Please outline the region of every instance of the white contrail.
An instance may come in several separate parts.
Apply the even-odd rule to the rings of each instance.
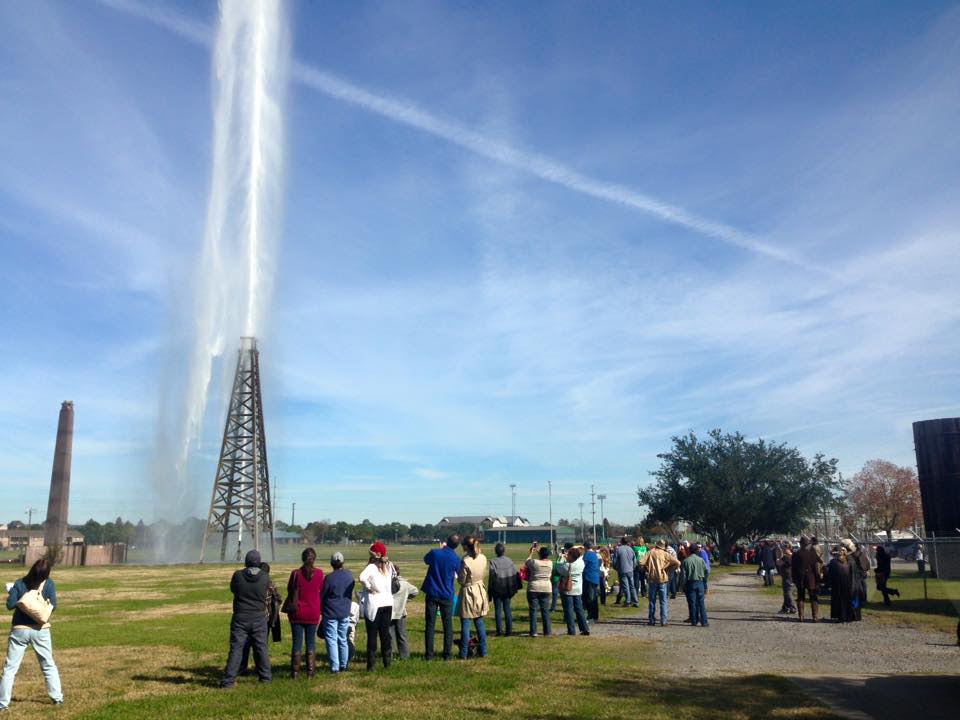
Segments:
[[[324,94],[443,139],[477,154],[582,194],[635,209],[664,221],[687,228],[700,234],[775,260],[823,273],[828,271],[788,251],[728,225],[704,218],[623,185],[590,177],[544,155],[520,149],[484,135],[464,125],[441,118],[409,102],[390,98],[371,92],[329,73],[294,60],[291,65],[292,78],[304,85]],[[204,25],[157,6],[144,5],[134,0],[98,0],[101,4],[159,25],[194,43],[210,44],[213,31]]]

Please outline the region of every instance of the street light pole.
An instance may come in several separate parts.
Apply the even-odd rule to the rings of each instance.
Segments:
[[[548,481],[548,504],[549,512],[550,540],[551,549],[555,548],[555,542],[553,525],[552,514],[552,481]]]
[[[511,492],[511,507],[512,521],[515,521],[516,517],[516,484],[510,484]]]
[[[608,497],[604,494],[600,494],[596,497],[599,499],[601,506],[601,541],[605,544],[607,541],[605,530],[605,523],[604,504],[604,500]]]
[[[596,545],[597,539],[596,532],[595,509],[595,487],[592,483],[591,488],[591,511],[592,533],[592,540],[594,545]]]
[[[584,502],[578,503],[580,514],[580,539],[582,543],[584,539],[584,529],[583,514],[583,510]]]
[[[292,526],[295,525],[295,512],[296,502],[292,502],[291,517],[291,521],[290,525]]]

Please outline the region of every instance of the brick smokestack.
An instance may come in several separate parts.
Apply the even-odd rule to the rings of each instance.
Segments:
[[[45,546],[65,545],[67,531],[74,417],[73,401],[64,401],[60,411],[48,506],[45,527]]]

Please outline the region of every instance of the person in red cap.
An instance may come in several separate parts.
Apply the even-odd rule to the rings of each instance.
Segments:
[[[392,566],[388,559],[386,546],[380,541],[376,541],[369,547],[369,563],[359,576],[359,580],[364,590],[360,603],[365,622],[367,637],[367,670],[372,671],[375,667],[378,636],[380,641],[381,657],[385,668],[390,667],[392,656],[392,646],[390,634],[390,625],[393,608],[392,579]]]

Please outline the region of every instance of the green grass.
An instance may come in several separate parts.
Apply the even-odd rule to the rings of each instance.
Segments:
[[[488,659],[426,663],[422,660],[423,600],[411,600],[409,624],[413,658],[371,674],[362,671],[362,657],[355,660],[354,670],[338,678],[322,674],[313,680],[288,680],[290,636],[286,625],[282,642],[270,645],[276,681],[266,688],[245,677],[232,692],[217,689],[227,650],[230,593],[227,587],[234,565],[184,565],[163,567],[135,566],[63,569],[55,573],[61,605],[55,616],[53,635],[68,703],[55,713],[42,704],[45,698],[39,670],[28,657],[19,674],[10,718],[33,716],[60,718],[149,718],[196,717],[267,718],[316,717],[437,720],[453,717],[505,716],[524,720],[538,718],[590,718],[615,720],[641,712],[645,718],[691,720],[699,718],[746,719],[777,717],[824,719],[836,717],[785,679],[764,675],[719,679],[698,678],[682,669],[660,667],[651,645],[642,639],[586,637],[491,637]],[[414,585],[422,580],[424,546],[391,548],[395,560]],[[365,557],[364,547],[343,547],[350,567],[357,574]],[[522,631],[527,625],[526,604],[521,594],[515,601],[515,627]],[[281,588],[293,562],[277,562],[272,573]],[[614,617],[629,611],[607,606],[604,617]],[[526,555],[523,548],[513,548],[510,554],[521,560]],[[357,646],[364,647],[364,635],[361,623]],[[562,631],[559,613],[555,615],[555,630]],[[324,559],[334,548],[323,548]]]

